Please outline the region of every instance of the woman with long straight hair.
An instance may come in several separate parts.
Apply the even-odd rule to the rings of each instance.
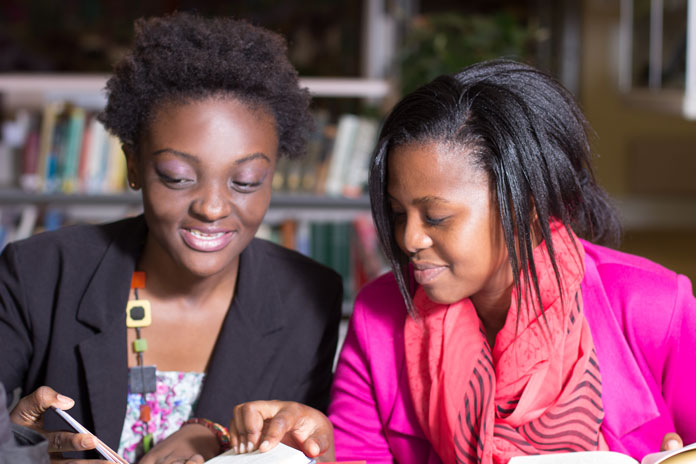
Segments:
[[[336,455],[340,460],[365,459],[371,463],[504,463],[514,456],[609,449],[637,457],[696,439],[696,371],[696,303],[689,280],[650,261],[605,247],[619,243],[620,229],[617,216],[593,175],[587,122],[569,92],[548,75],[521,63],[500,60],[475,64],[454,75],[441,76],[400,100],[384,123],[371,166],[370,189],[373,217],[392,271],[369,284],[359,293],[335,375],[329,417],[333,426]],[[322,425],[329,436],[331,427],[321,414],[295,404],[252,403],[237,407],[235,418],[240,439],[273,444],[296,423]],[[271,433],[259,434],[263,421]]]

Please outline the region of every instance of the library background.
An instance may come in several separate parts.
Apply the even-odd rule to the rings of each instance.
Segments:
[[[282,33],[288,40],[290,57],[313,96],[316,127],[303,160],[280,163],[273,181],[275,191],[266,220],[258,234],[309,255],[339,271],[344,278],[347,316],[356,289],[385,270],[371,221],[366,193],[367,165],[381,119],[399,96],[438,75],[484,59],[502,56],[527,61],[557,76],[577,97],[596,133],[593,140],[598,178],[616,201],[625,227],[623,250],[649,257],[696,280],[696,129],[696,0],[327,0],[279,1],[269,0],[205,1],[165,0],[105,2],[90,0],[5,0],[0,7],[0,250],[7,242],[68,224],[109,221],[141,212],[140,196],[126,189],[124,159],[119,145],[94,118],[106,101],[102,92],[111,67],[130,43],[134,18],[187,10],[207,15],[231,15]]]

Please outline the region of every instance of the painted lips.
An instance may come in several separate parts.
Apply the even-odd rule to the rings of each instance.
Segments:
[[[225,247],[231,240],[233,236],[233,233],[229,231],[210,231],[204,232],[197,229],[181,229],[181,234],[186,244],[191,248],[197,251],[206,252],[213,252],[218,251]]]
[[[446,269],[446,266],[437,265],[429,264],[414,264],[414,277],[416,281],[419,285],[425,285],[432,281]]]

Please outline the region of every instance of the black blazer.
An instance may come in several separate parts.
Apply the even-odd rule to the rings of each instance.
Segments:
[[[0,380],[10,392],[19,386],[26,395],[43,384],[77,400],[70,413],[114,449],[118,447],[126,409],[127,386],[126,305],[129,294],[131,277],[148,231],[141,216],[104,225],[68,227],[7,245],[0,258]],[[260,239],[254,239],[241,255],[236,292],[223,324],[211,358],[194,416],[207,418],[226,425],[232,416],[233,406],[241,402],[260,399],[278,399],[299,401],[323,410],[327,408],[342,300],[342,283],[337,273],[297,253]],[[46,429],[67,429],[61,418],[47,413]]]

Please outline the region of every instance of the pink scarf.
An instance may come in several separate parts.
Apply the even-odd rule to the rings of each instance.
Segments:
[[[520,309],[514,292],[505,325],[498,335],[492,352],[472,302],[467,299],[449,305],[432,303],[420,287],[413,300],[421,319],[408,318],[405,327],[405,352],[410,389],[419,423],[444,463],[505,463],[515,455],[608,449],[600,432],[603,415],[600,374],[591,333],[583,313],[580,286],[584,273],[584,251],[575,237],[570,237],[561,224],[551,223],[552,239],[563,291],[561,296],[545,244],[535,247],[534,256],[546,321],[537,315],[537,306],[529,307],[528,302],[538,300],[534,289],[522,289]]]

